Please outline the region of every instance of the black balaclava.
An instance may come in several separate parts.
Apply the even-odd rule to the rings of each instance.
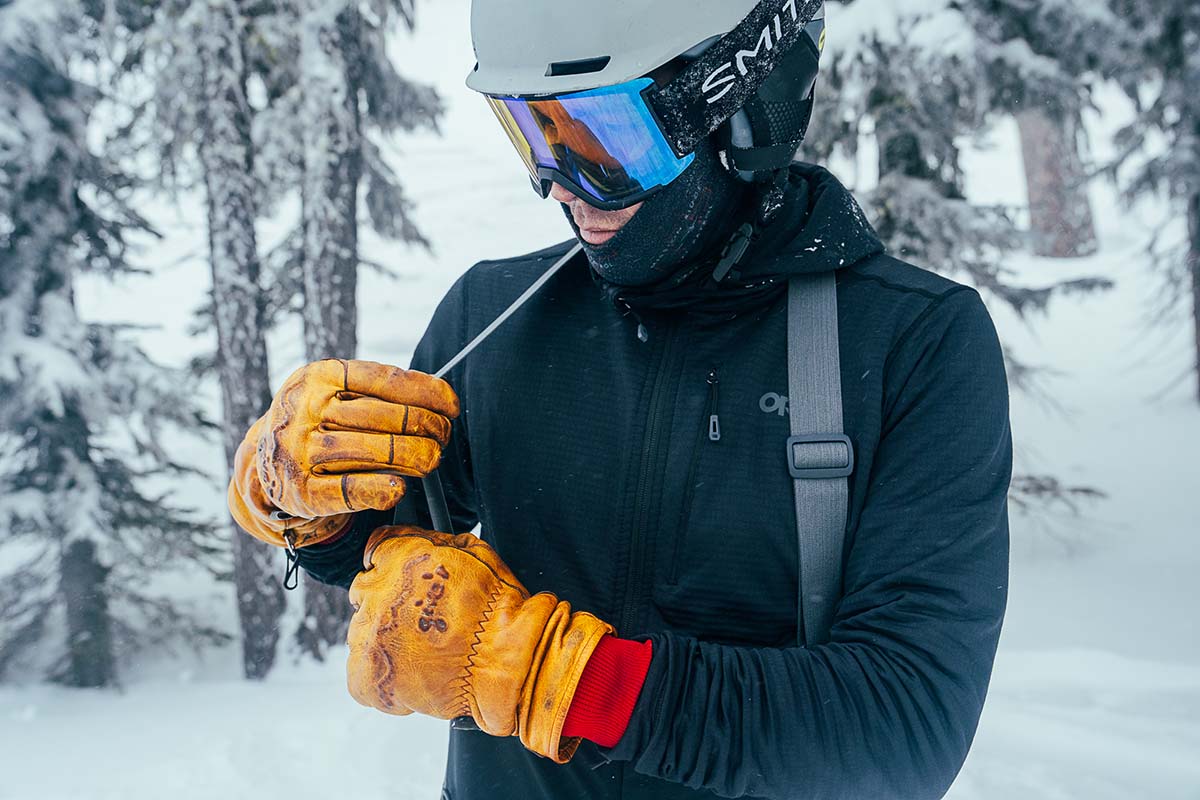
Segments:
[[[721,164],[713,137],[709,137],[696,148],[694,162],[673,182],[649,198],[627,224],[603,245],[591,245],[580,240],[592,268],[603,281],[620,287],[643,287],[663,282],[719,254],[734,230],[742,221],[738,212],[748,194],[749,187],[737,179]],[[564,211],[578,238],[579,232],[568,206],[563,204]]]

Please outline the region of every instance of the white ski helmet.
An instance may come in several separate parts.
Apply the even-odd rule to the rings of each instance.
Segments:
[[[730,167],[748,179],[776,174],[790,163],[806,133],[824,37],[824,1],[814,0],[473,0],[471,26],[477,64],[466,80],[469,87],[486,95],[523,158],[543,197],[557,180],[605,209],[632,205],[678,176],[701,139],[718,132]],[[644,137],[637,128],[657,128]]]

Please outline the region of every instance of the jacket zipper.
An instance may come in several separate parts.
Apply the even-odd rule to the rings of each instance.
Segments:
[[[632,635],[637,632],[638,612],[638,601],[645,570],[645,542],[651,522],[650,496],[653,483],[661,467],[661,441],[663,437],[663,420],[673,389],[670,385],[671,359],[676,338],[676,327],[668,327],[663,338],[662,353],[657,364],[650,395],[647,425],[635,493],[633,523],[630,540],[630,550],[624,601],[617,629],[620,635]]]
[[[668,573],[668,583],[675,586],[678,582],[679,567],[684,551],[687,529],[691,514],[691,507],[694,499],[696,475],[700,456],[706,440],[710,442],[719,442],[721,438],[719,415],[719,396],[718,392],[719,380],[716,367],[709,371],[706,381],[708,387],[707,426],[698,438],[691,457],[686,480],[684,497],[671,561]]]
[[[721,437],[720,423],[718,413],[718,392],[719,380],[715,368],[710,370],[707,380],[709,388],[709,421],[708,436],[709,440],[715,442],[720,441]]]

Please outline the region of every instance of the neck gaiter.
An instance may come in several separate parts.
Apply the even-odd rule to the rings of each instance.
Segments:
[[[672,183],[649,198],[627,224],[605,244],[596,246],[583,243],[583,248],[593,269],[604,281],[618,286],[635,287],[658,283],[709,255],[715,257],[738,224],[738,210],[749,188],[730,174],[720,162],[711,136],[697,148],[695,161]],[[579,232],[568,206],[563,205],[567,217],[578,238]]]

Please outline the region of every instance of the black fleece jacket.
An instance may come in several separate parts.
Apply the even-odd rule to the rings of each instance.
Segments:
[[[828,645],[796,647],[797,536],[784,442],[789,437],[784,293],[750,293],[754,305],[731,318],[682,309],[623,314],[599,292],[584,258],[570,264],[512,319],[447,377],[464,404],[440,470],[458,531],[476,526],[532,592],[548,590],[614,624],[622,637],[653,639],[653,660],[627,732],[614,749],[586,745],[569,765],[559,766],[525,751],[517,740],[452,730],[444,796],[458,800],[493,798],[684,798],[708,796],[790,798],[935,798],[943,796],[963,763],[983,705],[1006,601],[1008,552],[1006,498],[1012,465],[1004,362],[991,320],[975,291],[885,255],[850,194],[824,169],[796,167],[787,210],[744,270],[743,281],[837,268],[845,428],[856,449],[844,553],[844,586]],[[411,363],[416,370],[435,371],[567,250],[566,244],[524,257],[478,264],[444,298]],[[301,564],[319,579],[346,586],[357,571],[366,534],[391,516],[364,511],[346,539],[302,552]],[[407,521],[429,524],[418,481],[400,507]],[[718,414],[722,437],[710,440],[708,419]]]

